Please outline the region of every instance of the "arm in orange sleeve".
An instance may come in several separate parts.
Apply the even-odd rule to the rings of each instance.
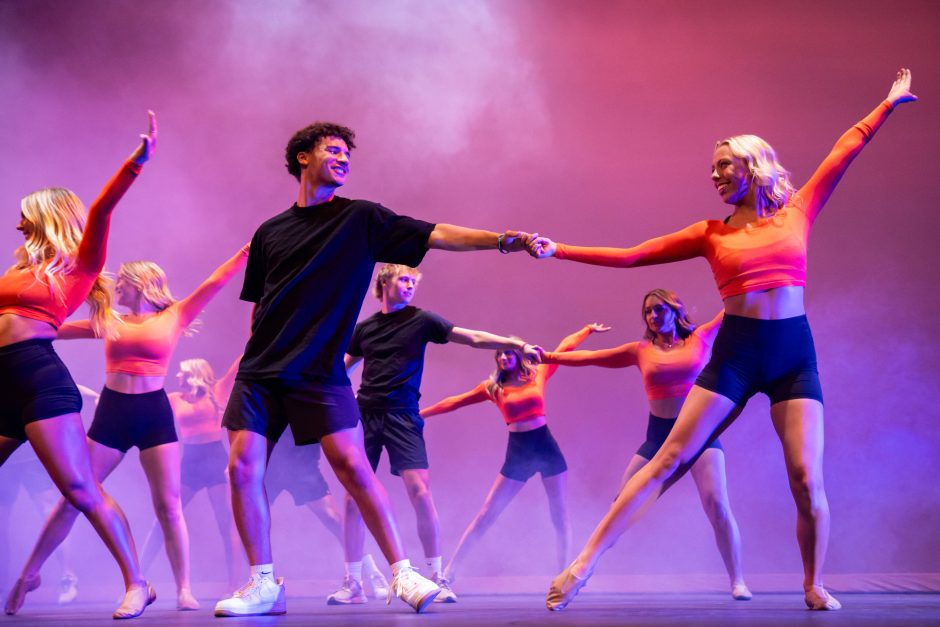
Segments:
[[[698,334],[701,339],[710,345],[713,343],[722,323],[725,312],[723,308],[713,319],[696,327],[694,333]]]
[[[587,247],[558,244],[554,256],[559,259],[566,259],[594,265],[623,268],[662,264],[694,258],[704,254],[704,238],[707,225],[707,221],[700,221],[674,233],[654,238],[630,248]]]
[[[886,100],[881,103],[867,116],[843,134],[809,180],[796,194],[797,201],[794,206],[804,211],[811,223],[813,223],[851,163],[858,155],[885,121],[894,107]]]
[[[180,326],[185,327],[189,326],[198,315],[218,293],[247,263],[249,247],[247,243],[233,256],[216,269],[206,280],[189,295],[177,303],[180,317]]]
[[[97,339],[98,337],[91,325],[91,320],[79,320],[81,321],[67,322],[62,324],[58,331],[57,340],[80,339]]]
[[[462,394],[448,397],[420,411],[420,415],[424,418],[453,411],[466,406],[486,401],[491,400],[486,388],[486,382],[482,382],[471,390]]]
[[[88,215],[76,259],[76,266],[80,271],[95,274],[99,273],[104,266],[107,250],[107,241],[112,211],[140,173],[142,166],[128,159],[121,167],[115,175],[110,179],[89,208]]]
[[[214,391],[216,398],[220,404],[226,404],[233,388],[240,361],[243,355],[239,355],[233,362],[225,374],[216,382]]]
[[[585,326],[564,338],[555,349],[555,353],[572,351],[576,348],[591,335],[592,331],[590,324]],[[537,367],[538,376],[544,384],[555,372],[558,368],[558,364],[544,363]]]
[[[639,342],[631,342],[615,348],[590,351],[585,350],[564,352],[549,352],[545,354],[544,363],[549,364],[572,366],[598,366],[608,368],[624,368],[638,365],[637,351]]]

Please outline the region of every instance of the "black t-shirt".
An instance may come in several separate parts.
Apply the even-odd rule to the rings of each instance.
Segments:
[[[423,371],[425,347],[430,342],[445,344],[454,325],[436,314],[413,307],[407,306],[397,311],[386,314],[378,312],[356,325],[347,353],[365,360],[361,386],[356,397],[360,407],[376,410],[401,410],[418,411],[419,390]]]
[[[350,385],[342,359],[377,261],[417,266],[427,252],[427,240],[435,224],[398,215],[376,203],[335,197],[330,202],[307,207],[295,206],[261,224],[252,240],[241,299],[256,303],[250,337],[236,377],[242,380],[275,379],[290,382],[309,382],[334,385]]]

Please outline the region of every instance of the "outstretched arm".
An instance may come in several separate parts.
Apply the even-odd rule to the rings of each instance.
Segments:
[[[436,224],[428,239],[427,245],[428,249],[437,249],[451,251],[468,251],[497,249],[506,253],[525,250],[525,241],[531,234],[515,231],[506,231],[501,234],[499,233],[447,224]]]
[[[695,332],[697,334],[708,344],[712,344],[720,328],[725,313],[722,309],[713,319],[696,327]]]
[[[545,237],[529,236],[526,241],[527,249],[532,256],[540,259],[553,256],[559,259],[566,259],[588,264],[619,268],[636,267],[680,261],[704,255],[703,243],[708,222],[701,221],[677,232],[652,239],[630,248],[592,247],[574,246],[557,243]]]
[[[56,339],[60,340],[77,339],[97,339],[98,337],[95,333],[90,320],[79,320],[81,321],[67,322],[61,325],[58,330]]]
[[[107,249],[107,241],[112,211],[139,174],[143,165],[152,155],[157,143],[157,123],[154,111],[148,111],[149,121],[149,133],[141,135],[141,143],[119,170],[108,182],[90,206],[76,260],[76,266],[80,271],[92,274],[98,274],[104,266]]]
[[[584,350],[564,352],[549,352],[545,354],[545,363],[570,366],[598,366],[608,368],[624,368],[638,365],[637,350],[639,343],[631,342],[615,348],[592,351]]]
[[[583,327],[574,333],[564,338],[555,349],[554,354],[572,351],[576,348],[593,333],[603,333],[609,331],[611,327],[598,323],[591,323]],[[538,376],[542,378],[543,382],[548,380],[557,370],[559,363],[547,361],[538,367]]]
[[[911,74],[909,69],[902,68],[898,73],[886,99],[881,103],[867,116],[843,134],[809,180],[795,195],[800,200],[794,205],[803,210],[811,223],[815,220],[849,166],[886,120],[889,114],[900,104],[914,101],[918,98],[911,93]]]
[[[188,326],[228,282],[244,267],[247,262],[250,244],[246,244],[233,256],[220,266],[198,287],[190,295],[179,301],[178,306],[180,314],[180,324],[184,327]]]
[[[220,404],[226,404],[233,388],[236,376],[241,359],[243,355],[240,354],[233,362],[221,379],[216,381],[214,392],[216,397]]]
[[[453,327],[448,336],[448,341],[481,349],[506,350],[513,349],[518,350],[524,354],[526,358],[535,363],[540,363],[542,359],[543,349],[539,346],[527,343],[522,340],[498,335],[487,332],[457,327]]]
[[[453,411],[466,406],[490,400],[486,387],[486,382],[482,382],[469,392],[446,398],[420,411],[420,415],[425,418]]]

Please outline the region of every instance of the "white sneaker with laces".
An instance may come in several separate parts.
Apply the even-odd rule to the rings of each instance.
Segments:
[[[457,603],[457,596],[451,588],[449,580],[441,575],[436,574],[432,577],[431,581],[440,587],[441,591],[439,595],[434,600],[435,603]]]
[[[419,614],[441,593],[441,588],[426,578],[422,576],[412,567],[402,567],[397,575],[393,577],[387,598],[387,603],[390,603],[392,594],[411,606]]]
[[[366,578],[371,588],[371,597],[375,599],[385,599],[388,597],[389,583],[381,571],[375,570]]]
[[[214,614],[220,617],[235,616],[279,615],[286,613],[286,598],[284,580],[281,576],[275,580],[269,577],[258,577],[252,576],[246,585],[233,593],[232,597],[221,600],[216,604]]]
[[[333,605],[362,604],[368,602],[363,590],[362,584],[350,576],[347,575],[344,579],[342,586],[335,592],[327,597],[327,605]]]

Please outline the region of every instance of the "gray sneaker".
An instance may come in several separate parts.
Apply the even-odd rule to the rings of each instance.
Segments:
[[[436,574],[432,577],[431,581],[440,587],[441,591],[434,600],[435,603],[457,603],[457,596],[451,588],[449,580],[441,575]]]
[[[354,579],[350,576],[346,576],[340,589],[327,597],[327,605],[334,605],[364,604],[368,601],[363,591],[362,584]]]

